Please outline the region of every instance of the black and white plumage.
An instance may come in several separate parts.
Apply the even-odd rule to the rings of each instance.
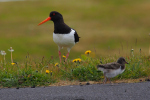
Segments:
[[[125,58],[121,57],[116,61],[118,62],[109,63],[105,64],[97,65],[97,69],[102,71],[104,74],[105,79],[104,77],[104,82],[105,84],[108,77],[109,80],[111,84],[110,78],[112,78],[118,75],[119,74],[123,73],[125,69],[125,64],[128,64],[128,62],[126,62]]]
[[[61,61],[61,54],[60,50],[64,47],[67,47],[68,52],[66,56],[66,61],[68,57],[71,49],[78,41],[79,43],[79,38],[80,38],[75,30],[71,28],[67,25],[64,23],[63,17],[60,13],[56,11],[52,11],[52,13],[51,11],[49,17],[40,23],[38,24],[40,25],[50,20],[52,20],[54,23],[54,29],[53,36],[53,40],[58,46],[59,53],[60,63]]]

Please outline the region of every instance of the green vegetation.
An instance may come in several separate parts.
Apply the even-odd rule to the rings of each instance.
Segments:
[[[6,87],[14,87],[48,85],[51,83],[58,82],[58,80],[72,80],[87,81],[91,80],[96,81],[103,79],[103,74],[96,69],[96,65],[102,62],[103,64],[115,61],[121,56],[125,57],[125,58],[131,63],[127,65],[126,71],[122,74],[114,78],[114,80],[121,79],[137,78],[146,76],[150,76],[150,74],[148,73],[150,65],[150,52],[150,35],[149,37],[150,29],[150,12],[150,1],[148,0],[105,0],[85,0],[69,0],[25,0],[27,1],[5,2],[0,2],[0,50],[4,50],[6,53],[4,61],[4,56],[0,56],[0,85]],[[49,13],[54,10],[60,12],[63,16],[66,24],[67,24],[76,30],[80,37],[80,41],[72,49],[67,63],[58,64],[59,66],[55,66],[55,63],[59,62],[58,53],[58,47],[53,41],[52,35],[54,26],[51,21],[39,26],[36,25],[49,16]],[[11,47],[13,47],[14,51],[12,55],[13,59],[17,64],[12,65],[11,53],[7,50]],[[82,54],[87,50],[91,50],[93,52],[88,56]],[[73,62],[71,61],[75,58],[80,58],[82,61]],[[62,50],[62,54],[67,54],[67,50],[65,48]],[[46,70],[49,70],[50,72],[46,74]],[[131,49],[134,49],[134,52],[131,52]]]
[[[93,58],[94,53],[90,52],[89,54],[82,54],[81,57],[73,60],[68,59],[68,61],[67,62],[57,63],[57,59],[56,61],[52,56],[52,58],[47,60],[43,57],[40,61],[36,61],[32,60],[29,55],[25,57],[27,58],[26,59],[24,63],[11,63],[1,62],[0,67],[1,65],[0,76],[0,86],[5,87],[25,87],[29,86],[33,87],[38,86],[46,86],[62,80],[66,80],[73,81],[75,80],[80,81],[102,81],[104,77],[102,72],[97,70],[96,66],[99,64],[103,63],[104,64],[110,62],[115,62],[118,58],[118,56],[112,57],[113,56],[104,57],[100,57],[100,59],[96,58]],[[149,69],[150,71],[150,65],[149,60],[150,62],[150,57],[141,55],[137,56],[134,56],[134,51],[130,51],[132,52],[131,56],[128,56],[124,58],[130,63],[126,65],[126,69],[124,73],[119,75],[114,78],[113,79],[113,80],[124,79],[135,79],[150,76]],[[65,61],[65,55],[64,57],[63,55],[64,59]]]
[[[131,49],[136,49],[135,53],[138,53],[141,47],[143,54],[148,55],[150,40],[149,31],[150,33],[150,18],[149,20],[150,12],[149,14],[150,6],[149,7],[150,1],[148,0],[114,0],[101,1],[97,0],[86,0],[86,2],[83,0],[70,0],[72,1],[64,0],[58,0],[54,1],[48,0],[32,0],[34,1],[26,0],[28,1],[6,2],[1,2],[0,5],[0,23],[1,21],[0,28],[0,50],[8,50],[9,46],[15,48],[15,54],[13,57],[16,62],[20,61],[24,61],[25,57],[28,53],[35,59],[41,59],[44,55],[48,60],[51,56],[58,57],[58,47],[53,41],[52,35],[54,26],[52,20],[40,26],[36,25],[48,17],[50,12],[54,10],[58,11],[62,13],[65,21],[68,25],[75,29],[81,38],[79,42],[71,50],[69,58],[72,59],[79,57],[81,53],[89,49],[94,51],[95,50],[97,51],[96,54],[97,57],[102,56],[108,56],[108,55],[112,56],[116,55],[120,56],[127,55]],[[7,54],[6,58],[9,62],[9,55],[6,51]],[[64,47],[63,53],[67,54],[67,51]]]

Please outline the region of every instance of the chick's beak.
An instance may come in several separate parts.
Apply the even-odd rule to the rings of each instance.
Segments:
[[[50,18],[52,17],[49,17],[43,21],[37,25],[40,25],[52,19]]]
[[[124,63],[128,64],[130,63],[126,62]]]

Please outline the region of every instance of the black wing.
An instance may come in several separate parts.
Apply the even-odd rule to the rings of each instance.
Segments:
[[[75,41],[75,43],[79,42],[79,38],[80,38],[77,33],[76,30],[74,35]]]
[[[121,67],[119,66],[123,66],[121,64],[117,63],[106,63],[108,64],[104,64],[99,67],[101,67],[105,69],[117,69]]]

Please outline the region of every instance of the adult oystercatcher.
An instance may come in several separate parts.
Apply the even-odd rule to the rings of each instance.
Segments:
[[[80,38],[75,30],[71,28],[67,25],[64,23],[63,17],[60,13],[56,11],[52,11],[52,13],[51,11],[49,17],[37,25],[40,25],[50,20],[54,22],[54,29],[53,36],[53,40],[58,46],[58,50],[60,62],[61,62],[61,54],[60,50],[64,48],[62,47],[67,47],[67,49],[68,53],[67,53],[65,61],[67,61],[67,59],[69,55],[71,49],[78,41],[79,43],[79,38]]]
[[[103,71],[104,75],[104,79],[103,83],[106,83],[107,77],[109,79],[109,80],[111,84],[111,80],[109,78],[111,78],[117,76],[119,74],[123,73],[125,69],[125,64],[128,64],[128,62],[126,62],[125,58],[121,57],[117,60],[117,62],[110,63],[99,65],[97,65],[98,70],[99,70]]]

